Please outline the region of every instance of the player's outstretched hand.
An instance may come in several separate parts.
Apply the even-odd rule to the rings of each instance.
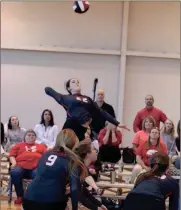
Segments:
[[[118,127],[124,129],[128,131],[130,131],[130,129],[125,125],[119,124]]]

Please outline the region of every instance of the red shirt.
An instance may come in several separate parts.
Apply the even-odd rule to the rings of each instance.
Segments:
[[[133,139],[132,145],[133,144],[137,146],[137,147],[144,142],[146,142],[147,141],[149,137],[149,133],[145,132],[147,131],[142,130],[140,131],[138,131],[135,135]],[[160,135],[160,140],[163,144],[164,142],[162,135],[161,137]]]
[[[147,141],[149,137],[149,133],[145,132],[147,131],[141,130],[137,132],[134,137],[133,140],[132,144],[136,145],[137,146],[138,146],[143,142]]]
[[[152,151],[149,150],[154,150],[158,152],[162,152],[167,153],[167,149],[165,144],[161,141],[160,142],[160,148],[156,148],[158,147],[155,145],[150,145],[148,149],[146,148],[147,144],[148,143],[144,142],[141,144],[139,146],[136,150],[136,155],[140,156],[145,165],[148,166],[149,162],[149,159],[151,155],[152,153],[153,155]]]
[[[15,145],[10,149],[9,155],[11,158],[11,156],[15,157],[17,164],[17,166],[19,166],[25,169],[27,169],[31,170],[36,168],[43,153],[47,150],[45,146],[41,144],[28,144],[24,142],[22,142]]]
[[[138,131],[142,130],[142,123],[145,118],[149,116],[152,116],[154,119],[156,123],[156,127],[160,128],[160,122],[164,122],[163,123],[167,120],[167,117],[161,110],[154,107],[153,107],[150,109],[149,109],[145,107],[145,108],[139,111],[136,116],[133,124],[133,128],[134,132],[138,132]]]
[[[113,143],[112,140],[112,136],[111,131],[109,137],[107,144],[114,146],[119,146],[122,142],[122,135],[120,131],[116,130],[115,133],[115,135],[117,139],[117,141]],[[104,144],[103,140],[106,134],[106,130],[105,128],[103,129],[99,132],[98,138],[99,144],[100,146],[104,145]]]

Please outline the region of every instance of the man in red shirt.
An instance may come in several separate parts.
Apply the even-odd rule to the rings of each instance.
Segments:
[[[138,112],[137,112],[133,125],[133,130],[135,133],[141,130],[142,130],[142,123],[145,118],[149,116],[152,116],[154,118],[156,125],[156,127],[160,128],[160,122],[164,122],[163,123],[167,120],[167,118],[166,114],[159,109],[153,106],[154,102],[154,99],[152,95],[148,95],[145,97],[145,101],[146,107],[142,109]]]

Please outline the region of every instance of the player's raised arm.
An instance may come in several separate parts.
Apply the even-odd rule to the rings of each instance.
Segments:
[[[49,87],[45,87],[45,93],[50,96],[54,98],[58,103],[62,105],[63,103],[64,105],[64,99],[66,95],[63,95],[55,91],[53,88]]]

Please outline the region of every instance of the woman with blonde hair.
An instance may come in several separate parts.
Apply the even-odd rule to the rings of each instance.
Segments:
[[[40,161],[37,169],[37,173],[36,177],[29,186],[26,192],[24,199],[23,206],[24,210],[65,210],[67,205],[66,186],[70,182],[70,195],[72,202],[72,210],[78,210],[78,204],[80,191],[81,187],[81,183],[85,178],[87,174],[86,168],[80,159],[72,150],[78,145],[79,141],[75,133],[70,129],[64,129],[58,134],[54,148],[50,151],[46,152],[42,157]]]
[[[172,121],[169,119],[167,119],[164,124],[163,130],[161,134],[161,135],[163,138],[165,144],[166,144],[168,152],[168,155],[171,156],[177,155],[177,149],[175,139],[175,127],[173,121]]]

